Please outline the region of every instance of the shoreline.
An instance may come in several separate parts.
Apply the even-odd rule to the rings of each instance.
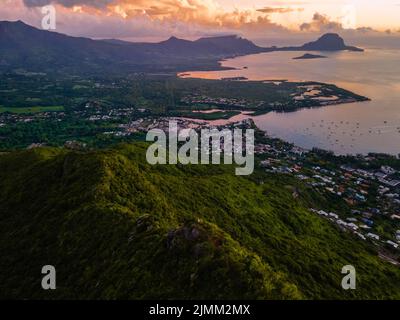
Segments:
[[[328,101],[324,101],[318,104],[305,107],[301,107],[291,110],[269,110],[259,111],[255,110],[252,114],[247,115],[246,119],[251,119],[268,114],[272,112],[281,113],[291,113],[298,112],[302,110],[321,108],[321,107],[338,106],[348,104],[360,103],[374,101],[370,98],[357,93],[332,84],[340,90],[345,90],[356,96],[353,101],[346,100]],[[193,75],[194,72],[202,72],[199,70],[192,70],[181,73],[177,73],[176,76],[181,79],[198,79],[203,80],[226,81],[260,82],[271,83],[277,82],[277,80],[270,79],[260,80],[253,80],[243,75],[240,75],[217,79],[200,77]],[[321,150],[332,152],[337,156],[347,155],[354,156],[358,154],[368,155],[369,154],[382,154],[391,156],[395,156],[398,154],[387,152],[384,153],[371,151],[372,152],[359,152],[355,151],[350,153],[343,153],[331,150],[328,148],[321,148]],[[239,71],[244,69],[236,67],[223,67],[222,63],[227,60],[234,59],[239,57],[264,54],[270,52],[261,52],[257,53],[245,55],[240,55],[230,58],[224,58],[218,62],[222,67],[215,70],[210,70],[210,72],[214,72],[229,70],[235,70]],[[311,80],[293,81],[287,79],[285,80],[279,80],[279,82],[284,81],[288,83],[317,83],[323,85],[333,85],[328,83]],[[236,117],[236,115],[228,119],[225,118],[215,119],[207,122],[223,121],[226,123],[234,123],[237,121],[230,121]],[[300,147],[300,146],[287,140],[274,135],[275,137],[284,141]],[[198,120],[199,121],[203,121],[205,120],[193,117],[186,117],[186,119]],[[240,115],[247,111],[243,110]],[[243,68],[248,70],[248,67]],[[320,148],[315,146],[314,146],[316,148]],[[268,132],[263,130],[261,131]]]

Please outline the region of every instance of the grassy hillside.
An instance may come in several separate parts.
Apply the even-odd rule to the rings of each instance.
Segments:
[[[111,150],[81,153],[59,149],[38,149],[0,155],[0,298],[144,299],[149,298],[190,299],[237,299],[321,299],[400,298],[400,270],[380,260],[374,251],[350,235],[345,234],[307,210],[316,201],[324,201],[291,179],[258,173],[251,179],[234,176],[232,166],[149,166],[144,159],[145,144],[118,146]],[[50,292],[41,291],[41,267],[48,264],[57,268],[57,290]],[[341,267],[348,264],[355,265],[357,272],[357,290],[345,291],[341,289]],[[294,187],[300,196],[293,196]]]

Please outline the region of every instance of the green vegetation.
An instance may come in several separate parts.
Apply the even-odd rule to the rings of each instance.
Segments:
[[[202,120],[208,120],[208,121],[224,119],[228,119],[232,118],[232,117],[240,114],[240,112],[236,111],[219,111],[208,113],[199,112],[185,111],[176,111],[169,114],[172,116],[181,117]]]
[[[216,107],[231,110],[251,110],[265,113],[273,110],[278,111],[292,111],[300,108],[318,106],[320,102],[313,100],[294,101],[294,96],[304,93],[307,86],[318,85],[322,95],[339,97],[341,99],[365,100],[366,98],[332,85],[313,82],[298,83],[282,81],[278,83],[257,81],[228,81],[197,79],[182,79],[172,75],[162,75],[164,76],[138,74],[122,77],[103,77],[93,76],[84,78],[78,77],[54,77],[47,75],[28,76],[20,73],[1,73],[0,92],[0,107],[25,108],[63,106],[67,112],[82,110],[88,102],[93,102],[99,106],[119,108],[132,106],[149,109],[154,115],[166,115],[173,111],[190,110],[195,106],[207,109]],[[184,99],[192,95],[217,99],[215,103],[188,104]],[[220,99],[232,99],[242,102],[238,105],[222,104],[217,101]]]
[[[25,148],[33,143],[44,143],[50,146],[62,146],[67,140],[76,140],[95,146],[105,145],[104,140],[113,142],[127,140],[105,137],[104,135],[145,117],[176,116],[204,120],[228,119],[243,111],[254,111],[254,116],[273,111],[293,111],[301,108],[318,106],[319,102],[311,99],[296,100],[295,97],[301,95],[307,90],[307,86],[318,86],[321,95],[327,96],[334,95],[340,99],[361,100],[365,98],[332,85],[311,83],[293,83],[285,81],[264,82],[256,81],[226,81],[195,79],[182,79],[172,75],[154,75],[136,74],[124,77],[108,76],[110,77],[89,76],[84,78],[77,76],[53,76],[45,74],[31,74],[19,70],[0,74],[0,150],[4,151],[12,149]],[[216,109],[221,111],[210,113],[203,112]]]
[[[362,299],[400,298],[400,270],[378,258],[373,248],[337,228],[309,211],[309,207],[317,207],[330,201],[289,176],[273,175],[260,171],[248,178],[234,176],[233,166],[149,166],[145,160],[146,144],[137,143],[129,145],[120,145],[108,150],[81,152],[50,148],[35,149],[0,155],[0,251],[2,255],[0,262],[0,298],[30,298],[135,299],[156,298],[179,299],[238,299]],[[50,292],[40,290],[40,272],[42,265],[53,264],[57,269],[57,290]],[[354,265],[357,271],[357,290],[344,291],[341,287],[342,267],[349,264]]]
[[[27,114],[35,113],[48,112],[57,112],[64,111],[64,108],[61,106],[48,106],[42,107],[38,106],[34,107],[25,107],[27,108],[20,107],[16,108],[12,107],[4,107],[0,106],[0,113],[8,112],[12,113]]]

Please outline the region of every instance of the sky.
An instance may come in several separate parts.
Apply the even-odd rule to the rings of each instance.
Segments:
[[[40,28],[43,15],[41,10],[44,5],[53,5],[56,9],[56,31],[76,36],[85,36],[95,38],[116,38],[134,41],[158,41],[173,35],[187,39],[222,34],[237,34],[252,39],[280,39],[305,38],[328,32],[335,32],[354,38],[382,37],[391,38],[400,37],[400,0],[276,0],[272,1],[268,0],[0,0],[0,20],[20,20]]]

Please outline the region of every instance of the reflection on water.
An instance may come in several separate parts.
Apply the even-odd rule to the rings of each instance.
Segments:
[[[196,72],[190,73],[190,77],[196,77],[217,79],[221,78],[242,76],[252,80],[278,80],[303,81],[317,81],[334,84],[362,95],[369,97],[373,101],[301,110],[290,113],[271,113],[253,118],[259,127],[273,135],[307,148],[317,147],[332,150],[339,154],[355,153],[381,152],[395,154],[400,154],[400,50],[388,50],[370,49],[363,53],[351,52],[323,53],[329,59],[295,60],[291,59],[299,54],[299,52],[279,52],[245,56],[226,61],[222,65],[237,68],[233,70],[208,72]],[[250,116],[240,115],[231,120],[238,120]]]

